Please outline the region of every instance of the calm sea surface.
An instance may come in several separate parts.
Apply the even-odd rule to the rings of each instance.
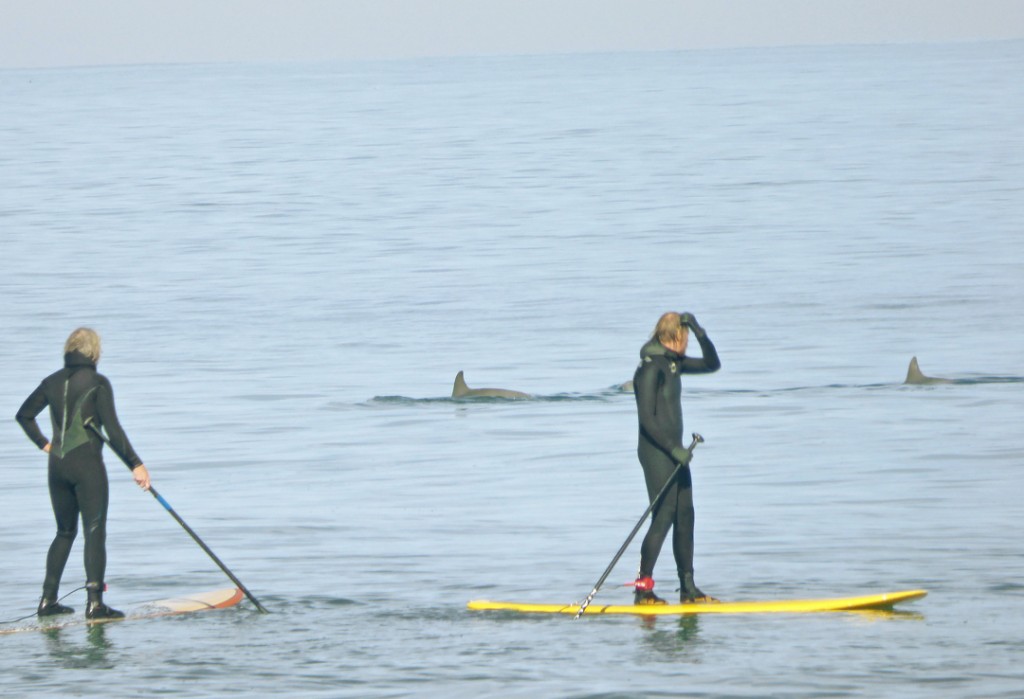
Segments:
[[[249,603],[222,613],[0,637],[0,696],[605,697],[1020,697],[1024,691],[1024,230],[1024,42],[288,65],[186,65],[0,72],[0,485],[1,621],[33,612],[52,528],[43,459],[12,418],[41,378],[60,366],[62,341],[79,324],[99,329],[122,420],[162,494],[273,614],[260,616]],[[896,615],[572,619],[469,613],[471,598],[567,603],[584,598],[645,508],[632,395],[621,391],[659,314],[668,309],[693,311],[719,346],[723,370],[685,381],[686,428],[707,438],[694,459],[698,584],[723,600],[839,596],[924,587],[930,595]],[[117,607],[230,585],[219,569],[111,456],[108,600]],[[448,398],[457,370],[474,386],[513,387],[534,400],[461,402]],[[634,544],[596,600],[627,603],[639,554]],[[955,380],[946,385],[902,386],[912,355],[928,374]],[[65,593],[83,583],[79,541],[65,575]],[[655,575],[671,596],[675,570],[667,547]]]

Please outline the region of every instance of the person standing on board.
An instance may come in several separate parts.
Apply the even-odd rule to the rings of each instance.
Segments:
[[[110,381],[95,370],[101,351],[99,335],[89,328],[77,328],[65,342],[64,368],[45,378],[18,410],[16,418],[30,439],[48,455],[48,477],[50,497],[57,526],[56,535],[48,551],[42,596],[37,612],[39,617],[70,613],[75,610],[58,603],[58,588],[77,530],[77,522],[80,515],[85,536],[84,557],[88,599],[86,613],[88,619],[120,618],[125,615],[103,603],[106,556],[106,524],[109,495],[107,475],[102,456],[103,441],[88,427],[89,423],[105,430],[115,448],[128,459],[135,482],[144,489],[149,490],[150,479],[147,469],[133,449],[118,420]],[[53,441],[43,435],[35,417],[49,405]]]
[[[690,455],[682,441],[681,375],[717,372],[721,365],[715,346],[691,313],[666,312],[662,315],[651,338],[641,349],[641,361],[634,375],[634,390],[639,422],[638,457],[644,472],[649,499],[653,500],[666,484],[678,465],[683,466],[676,480],[653,512],[650,526],[641,546],[641,557],[634,598],[635,604],[666,604],[665,600],[654,593],[653,570],[668,531],[673,529],[673,550],[681,586],[680,602],[715,601],[696,587],[693,579],[694,515],[691,474],[688,466]],[[701,359],[685,356],[691,329],[701,348]]]

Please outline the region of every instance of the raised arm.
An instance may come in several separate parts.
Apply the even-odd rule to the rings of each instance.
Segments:
[[[713,373],[721,367],[721,363],[715,347],[703,327],[700,326],[693,314],[683,312],[680,316],[680,322],[689,327],[699,343],[702,355],[700,358],[688,357],[684,358],[680,364],[680,372],[692,374],[703,373]]]

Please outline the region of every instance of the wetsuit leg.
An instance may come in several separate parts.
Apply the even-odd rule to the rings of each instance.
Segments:
[[[102,463],[90,460],[77,464],[79,476],[76,485],[76,494],[81,514],[85,545],[84,557],[86,577],[87,581],[100,583],[104,581],[106,562],[106,524],[109,501],[109,488],[106,470]]]
[[[677,491],[673,537],[673,550],[680,581],[686,573],[693,574],[694,542],[694,526],[695,516],[689,468],[685,468],[680,477],[680,486]]]
[[[639,577],[653,577],[653,571],[664,542],[676,519],[676,507],[678,486],[673,484],[657,507],[653,510],[651,523],[642,543]],[[643,469],[650,502],[654,499],[665,485],[675,469],[676,465],[669,456],[655,446],[641,442],[637,452]]]
[[[60,581],[76,535],[79,512],[78,502],[75,493],[75,485],[66,478],[62,463],[54,456],[50,461],[48,477],[50,496],[57,527],[56,535],[48,551],[46,562],[46,573],[43,585],[43,598],[52,600],[56,599]]]

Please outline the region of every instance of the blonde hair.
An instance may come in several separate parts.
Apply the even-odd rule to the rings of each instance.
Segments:
[[[652,336],[664,345],[677,343],[688,337],[688,328],[681,324],[679,313],[670,311],[663,314],[658,321]]]
[[[68,337],[65,344],[64,349],[65,354],[77,351],[89,358],[94,363],[99,361],[101,353],[101,343],[99,335],[92,328],[80,327],[73,331]]]

